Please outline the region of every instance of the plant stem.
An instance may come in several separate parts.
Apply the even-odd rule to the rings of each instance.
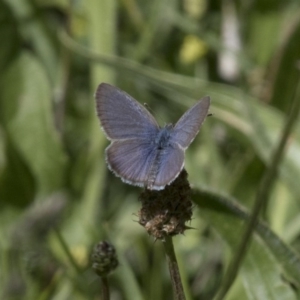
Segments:
[[[109,286],[107,277],[106,276],[102,276],[104,277],[101,277],[102,289],[102,296],[101,300],[109,300],[110,298]]]
[[[73,256],[70,251],[68,246],[60,232],[58,228],[54,228],[54,232],[60,244],[60,245],[64,251],[69,260],[69,261],[74,268],[78,274],[81,274],[81,270],[79,266],[77,264]]]
[[[172,284],[174,296],[174,299],[179,300],[186,300],[185,296],[182,283],[181,280],[179,269],[176,257],[173,244],[172,237],[168,236],[165,239],[164,246],[167,258]]]
[[[249,245],[253,231],[257,225],[259,213],[261,209],[268,200],[269,196],[277,175],[278,168],[284,155],[286,144],[294,125],[297,121],[300,109],[300,101],[299,97],[300,93],[300,83],[299,81],[297,88],[291,107],[290,113],[286,120],[280,139],[271,158],[270,164],[263,177],[257,192],[256,197],[251,216],[248,222],[242,239],[237,249],[234,259],[229,266],[227,272],[224,277],[225,279],[223,284],[215,300],[222,300],[229,290],[235,279]]]

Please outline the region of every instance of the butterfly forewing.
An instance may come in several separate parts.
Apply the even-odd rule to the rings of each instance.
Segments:
[[[173,133],[170,141],[177,143],[185,149],[187,148],[196,136],[199,131],[200,127],[207,116],[210,104],[210,97],[204,97],[186,112],[184,114],[175,125]]]
[[[97,113],[103,129],[110,140],[129,139],[142,139],[154,134],[159,130],[159,126],[153,116],[138,102],[126,93],[106,83],[101,83],[96,92],[96,101]]]

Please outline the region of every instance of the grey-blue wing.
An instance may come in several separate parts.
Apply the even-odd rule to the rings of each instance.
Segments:
[[[107,136],[110,140],[129,139],[136,138],[143,139],[154,134],[159,131],[159,126],[153,116],[139,103],[129,95],[115,87],[105,83],[101,83],[98,87],[95,95],[97,112],[102,127]]]
[[[147,185],[149,174],[152,166],[155,160],[157,153],[157,149],[147,140],[122,140],[118,141],[113,141],[106,151],[106,157],[109,167],[117,176],[121,177],[124,182],[130,183],[134,185],[143,186]]]
[[[192,107],[186,112],[184,114],[179,120],[176,124],[173,130],[171,138],[171,142],[178,144],[185,149],[187,148],[196,136],[200,129],[200,128],[208,113],[209,108],[210,104],[210,97],[206,96],[199,101]]]
[[[156,159],[152,168],[152,172],[150,171],[151,176],[149,177],[147,185],[149,189],[153,189],[158,190],[162,189],[176,179],[179,174],[183,168],[184,164],[184,150],[181,146],[177,144],[173,144],[168,147],[160,152]]]

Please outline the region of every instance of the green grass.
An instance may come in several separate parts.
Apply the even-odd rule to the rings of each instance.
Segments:
[[[120,266],[108,277],[111,299],[173,299],[171,282],[163,242],[154,240],[138,223],[137,215],[141,205],[138,199],[142,189],[125,184],[107,170],[103,152],[108,143],[99,125],[95,110],[94,92],[99,83],[107,82],[124,90],[142,103],[147,103],[159,124],[174,123],[197,100],[208,94],[211,98],[211,117],[207,118],[199,134],[186,153],[185,165],[193,191],[194,214],[190,226],[194,228],[173,239],[186,299],[216,300],[225,290],[225,300],[246,299],[298,299],[300,284],[299,202],[300,186],[300,125],[296,106],[299,102],[300,54],[300,6],[298,1],[177,1],[105,0],[71,1],[5,0],[0,3],[0,270],[0,299],[98,299],[101,294],[100,280],[92,270],[90,258],[94,246],[101,240],[108,240],[116,247]],[[260,197],[263,204],[259,212],[259,220],[251,227],[254,232],[243,257],[240,246],[256,199]],[[271,170],[271,183],[263,197],[257,196],[264,183],[263,178]],[[278,160],[273,159],[281,139],[283,149]],[[220,57],[226,58],[233,70],[220,65]],[[228,271],[232,265],[237,266],[237,275]],[[233,40],[238,40],[239,50],[235,53]],[[293,125],[283,133],[289,122]],[[224,31],[230,39],[224,41]]]

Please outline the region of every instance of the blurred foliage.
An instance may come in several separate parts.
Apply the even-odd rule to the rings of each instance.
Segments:
[[[171,286],[161,241],[154,242],[137,223],[138,199],[141,189],[124,184],[107,170],[103,151],[108,144],[96,118],[93,95],[99,82],[108,82],[121,88],[143,103],[148,103],[160,123],[175,122],[189,106],[206,94],[212,96],[211,117],[206,120],[199,135],[187,151],[186,168],[194,190],[194,218],[190,226],[196,229],[174,239],[183,278],[187,299],[212,299],[219,289],[225,269],[235,252],[264,172],[268,166],[290,110],[292,99],[299,100],[300,38],[300,4],[298,0],[277,1],[199,0],[150,1],[134,0],[46,0],[2,0],[0,4],[0,211],[0,299],[96,299],[100,294],[99,280],[91,269],[90,256],[94,245],[104,239],[114,243],[121,266],[109,277],[112,299],[172,299]],[[285,155],[280,165],[271,196],[265,206],[246,258],[226,299],[299,299],[300,279],[300,125],[299,120],[287,142]]]

